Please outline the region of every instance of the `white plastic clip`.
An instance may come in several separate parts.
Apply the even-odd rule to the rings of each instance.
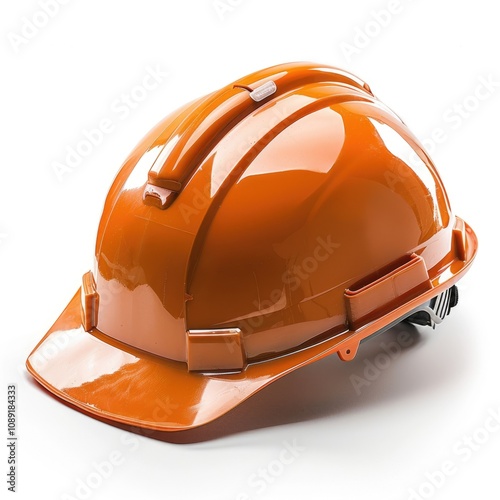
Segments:
[[[259,102],[263,100],[277,91],[277,87],[274,81],[269,81],[253,90],[250,94],[250,96],[255,102]]]

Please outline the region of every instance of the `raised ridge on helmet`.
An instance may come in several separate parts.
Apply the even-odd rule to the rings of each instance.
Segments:
[[[357,77],[337,68],[304,63],[290,63],[272,67],[249,75],[199,100],[197,104],[174,131],[150,169],[144,195],[144,203],[166,209],[173,201],[185,182],[214,145],[236,124],[271,98],[277,97],[305,85],[317,83],[331,83],[347,85],[369,95],[373,95],[368,85]]]
[[[29,355],[26,368],[45,389],[67,404],[99,420],[157,438],[164,432],[185,431],[212,422],[279,378],[334,353],[347,362],[359,355],[361,343],[402,322],[433,326],[443,320],[458,301],[455,285],[474,261],[478,243],[472,228],[453,213],[441,177],[416,137],[398,117],[356,80],[337,71],[307,63],[302,71],[293,64],[262,71],[178,108],[158,123],[130,152],[108,191],[97,233],[93,267],[84,274],[79,288],[58,319]],[[155,194],[144,196],[149,171],[166,145],[162,159],[155,164],[153,180],[168,187],[149,186],[174,205],[163,211],[154,207]],[[241,111],[232,109],[241,99]]]

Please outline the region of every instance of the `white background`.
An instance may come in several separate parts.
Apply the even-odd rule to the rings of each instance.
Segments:
[[[212,0],[180,1],[68,1],[42,28],[26,28],[27,20],[45,21],[36,0],[2,3],[0,19],[2,164],[0,168],[0,276],[2,387],[6,407],[6,383],[18,384],[18,498],[67,499],[205,498],[226,500],[299,498],[383,499],[434,498],[438,499],[499,498],[500,434],[487,415],[500,412],[497,250],[500,83],[498,18],[489,0],[470,2],[414,0],[280,2],[265,0],[222,0],[217,10]],[[395,339],[394,331],[363,345],[355,361],[343,364],[334,356],[295,372],[254,397],[189,444],[173,444],[128,434],[69,409],[42,391],[23,370],[27,355],[52,324],[79,285],[82,274],[91,266],[96,231],[105,195],[124,158],[150,128],[175,107],[270,64],[307,59],[348,69],[368,82],[377,96],[395,110],[426,144],[444,179],[454,210],[474,227],[480,240],[480,254],[468,276],[461,283],[461,302],[446,322],[435,330],[422,328],[409,347],[357,393],[351,381],[383,352],[381,343]],[[104,118],[112,120],[113,128],[82,162],[58,179],[53,168],[54,162],[64,162],[68,146],[75,147]],[[140,84],[149,66],[169,74],[132,109],[117,108],[117,100]],[[96,476],[95,466],[111,456],[117,460],[109,477]],[[280,463],[285,443],[297,447],[296,455]],[[445,477],[434,472],[450,461],[453,474]],[[6,471],[7,448],[0,446],[0,471]],[[491,90],[480,89],[481,102],[473,96],[484,79],[490,81]],[[90,481],[92,489],[78,488],[81,481]],[[1,480],[2,499],[8,485]],[[430,485],[429,474],[439,486]],[[439,144],[428,141],[434,134]]]

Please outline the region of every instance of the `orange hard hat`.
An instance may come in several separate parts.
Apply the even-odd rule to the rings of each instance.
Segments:
[[[334,352],[345,362],[354,358],[361,341],[405,319],[417,324],[435,326],[457,302],[456,282],[464,275],[475,257],[478,242],[472,229],[452,212],[442,181],[426,152],[398,116],[380,102],[362,80],[337,68],[297,62],[261,70],[178,109],[152,129],[126,159],[107,196],[97,236],[95,268],[84,275],[81,286],[58,320],[29,356],[27,369],[48,391],[87,414],[115,424],[161,431],[190,429],[211,422],[281,376]]]

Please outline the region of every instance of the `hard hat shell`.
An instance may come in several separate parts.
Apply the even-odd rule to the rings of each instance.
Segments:
[[[335,352],[344,360],[353,359],[361,341],[405,318],[454,285],[472,263],[478,244],[471,227],[452,213],[442,181],[426,152],[400,119],[374,96],[367,84],[340,69],[306,63],[294,63],[273,67],[253,74],[175,111],[149,132],[126,160],[108,193],[97,235],[95,270],[84,275],[82,285],[61,316],[28,358],[27,366],[32,375],[52,393],[90,415],[116,423],[164,431],[191,429],[217,418],[271,382],[297,368]],[[46,360],[44,353],[52,345],[58,346],[56,355]]]

